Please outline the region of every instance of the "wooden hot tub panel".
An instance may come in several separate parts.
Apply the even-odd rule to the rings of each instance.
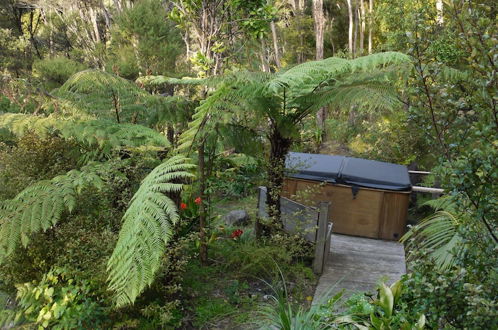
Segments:
[[[409,192],[401,192],[364,188],[360,188],[354,199],[351,187],[342,185],[324,184],[319,182],[292,178],[286,178],[284,182],[283,196],[290,199],[295,198],[296,192],[305,192],[306,199],[318,202],[323,201],[331,201],[330,221],[334,223],[333,230],[336,233],[391,240],[397,240],[405,233],[409,198]]]

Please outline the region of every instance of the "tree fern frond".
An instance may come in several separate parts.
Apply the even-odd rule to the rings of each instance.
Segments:
[[[72,211],[75,207],[77,198],[83,189],[89,187],[101,188],[103,183],[97,172],[99,168],[95,164],[91,164],[84,167],[80,170],[73,170],[64,175],[57,176],[51,180],[46,180],[40,181],[28,187],[22,191],[13,199],[0,202],[0,262],[9,255],[21,244],[26,247],[30,239],[30,235],[41,230],[45,231],[56,224],[60,220],[63,213]]]
[[[354,59],[350,60],[352,66],[353,72],[370,71],[380,68],[384,68],[390,66],[401,66],[411,62],[411,58],[407,55],[399,52],[382,52],[380,53],[376,53],[366,56],[358,57]]]
[[[73,139],[82,144],[91,147],[99,148],[104,151],[109,151],[112,149],[120,147],[156,147],[161,148],[168,147],[169,143],[166,137],[151,129],[140,125],[128,124],[118,124],[110,121],[102,120],[83,121],[79,120],[67,120],[55,117],[44,117],[32,115],[7,113],[0,116],[0,128],[6,129],[16,136],[21,137],[27,132],[31,131],[43,136],[55,133],[66,139]]]
[[[57,90],[53,94],[67,105],[66,110],[72,110],[77,114],[92,115],[99,119],[104,119],[121,122],[133,122],[144,123],[147,118],[147,114],[153,101],[157,97],[141,89],[134,83],[111,73],[106,72],[94,69],[90,69],[76,73],[72,76]]]
[[[457,258],[463,251],[462,237],[458,233],[459,222],[454,214],[444,211],[439,211],[425,219],[403,236],[401,242],[408,242],[407,246],[410,248],[423,249],[428,251],[434,259],[437,267],[444,269],[452,266]]]
[[[459,228],[462,223],[462,219],[457,216],[454,200],[451,196],[443,196],[426,204],[433,206],[437,211],[432,215],[424,219],[418,224],[412,228],[400,240],[406,243],[408,248],[415,249],[422,249],[427,250],[434,259],[436,266],[442,269],[451,267],[464,250],[463,238],[459,233]]]
[[[179,191],[183,185],[179,183],[172,183],[172,181],[184,180],[193,177],[189,170],[196,166],[187,163],[187,159],[181,156],[174,156],[154,169],[142,182],[140,187],[133,197],[130,205],[123,217],[123,224],[117,244],[108,263],[109,281],[109,288],[115,292],[117,306],[123,306],[134,302],[137,297],[147,286],[151,284],[161,264],[161,258],[165,251],[166,245],[173,233],[173,227],[179,218],[176,205],[166,194]]]

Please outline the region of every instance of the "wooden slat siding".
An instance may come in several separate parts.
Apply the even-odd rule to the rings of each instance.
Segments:
[[[325,259],[328,254],[326,248],[327,230],[329,221],[328,221],[329,202],[322,202],[319,204],[318,227],[316,233],[315,253],[313,263],[313,271],[317,274],[321,274],[323,270]]]
[[[405,230],[410,192],[395,192],[387,190],[365,188],[361,187],[354,200],[350,186],[333,184],[325,184],[315,181],[291,178],[285,178],[283,196],[291,198],[305,190],[312,191],[312,196],[307,196],[307,199],[319,201],[331,201],[331,209],[329,214],[333,215],[333,232],[343,234],[374,238],[379,238],[393,240],[399,239]]]
[[[406,231],[406,220],[408,212],[409,200],[409,195],[407,194],[390,193],[384,192],[384,200],[382,209],[379,234],[379,238],[391,240],[399,240]]]

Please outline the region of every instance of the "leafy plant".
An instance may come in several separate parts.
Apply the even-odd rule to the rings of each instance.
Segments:
[[[33,132],[43,137],[53,134],[57,134],[68,140],[74,140],[90,149],[97,149],[99,154],[107,155],[112,151],[121,147],[142,148],[152,148],[159,149],[169,146],[169,142],[164,136],[149,128],[140,125],[130,124],[119,124],[106,120],[77,120],[65,119],[54,116],[45,117],[32,115],[18,114],[4,114],[0,116],[0,128],[4,128],[11,132],[16,136],[21,137],[29,132]]]
[[[90,69],[73,74],[54,94],[57,98],[56,103],[59,102],[67,113],[77,117],[88,119],[88,117],[111,120],[120,123],[146,123],[149,108],[153,107],[153,103],[156,98],[137,86],[132,82],[113,74],[94,69]]]
[[[67,174],[58,176],[50,180],[39,181],[23,190],[13,199],[0,202],[0,263],[5,257],[14,252],[20,242],[25,248],[30,240],[30,235],[39,231],[46,231],[49,227],[53,226],[60,220],[63,213],[72,211],[76,204],[78,195],[87,187],[102,187],[103,182],[97,174],[100,164],[91,164],[84,167],[80,170],[71,170]]]
[[[344,315],[334,319],[334,323],[340,325],[353,325],[359,329],[374,329],[378,330],[383,329],[396,329],[417,330],[424,329],[425,325],[425,314],[420,315],[416,322],[412,322],[413,315],[405,315],[406,311],[402,310],[401,298],[403,291],[403,281],[399,280],[388,286],[384,283],[379,284],[377,298],[371,302],[369,302],[370,306],[366,305],[364,301],[355,297],[356,304],[350,304],[350,308],[354,313]],[[355,306],[360,302],[361,308]]]
[[[155,168],[143,181],[140,187],[133,197],[128,209],[123,217],[123,223],[116,247],[108,263],[109,279],[109,286],[116,294],[116,306],[121,306],[133,303],[138,295],[148,286],[152,283],[161,264],[161,258],[166,250],[166,245],[173,234],[174,226],[179,218],[176,205],[165,193],[179,193],[183,186],[180,181],[194,177],[188,170],[195,166],[187,163],[183,156],[174,156]]]
[[[47,58],[33,62],[33,73],[43,80],[48,83],[48,88],[58,87],[65,83],[72,75],[87,68],[84,64],[75,61],[65,57],[56,57],[52,58]]]
[[[55,329],[69,329],[98,326],[103,320],[99,319],[103,316],[104,309],[92,298],[90,282],[74,280],[62,269],[56,268],[49,271],[39,282],[27,283],[21,284],[17,286],[17,299],[18,305],[15,310],[2,310],[0,313],[0,325],[10,327],[13,325],[18,325],[37,326],[42,329],[48,328]]]
[[[401,242],[407,243],[407,249],[422,249],[429,252],[434,259],[437,266],[441,268],[446,268],[450,267],[460,258],[464,248],[463,239],[459,231],[463,222],[460,218],[464,216],[463,214],[457,214],[453,199],[449,196],[445,196],[433,201],[426,202],[425,205],[430,205],[436,208],[437,212],[423,220],[409,231],[401,238]]]

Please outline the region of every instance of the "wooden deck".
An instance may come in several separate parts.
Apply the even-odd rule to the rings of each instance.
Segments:
[[[384,278],[389,285],[397,280],[406,272],[405,255],[403,245],[397,242],[349,236],[336,234],[332,234],[330,253],[314,295],[313,303],[317,302],[326,294],[330,296],[343,289],[346,290],[345,296],[347,297],[356,292],[375,292],[376,284]]]

